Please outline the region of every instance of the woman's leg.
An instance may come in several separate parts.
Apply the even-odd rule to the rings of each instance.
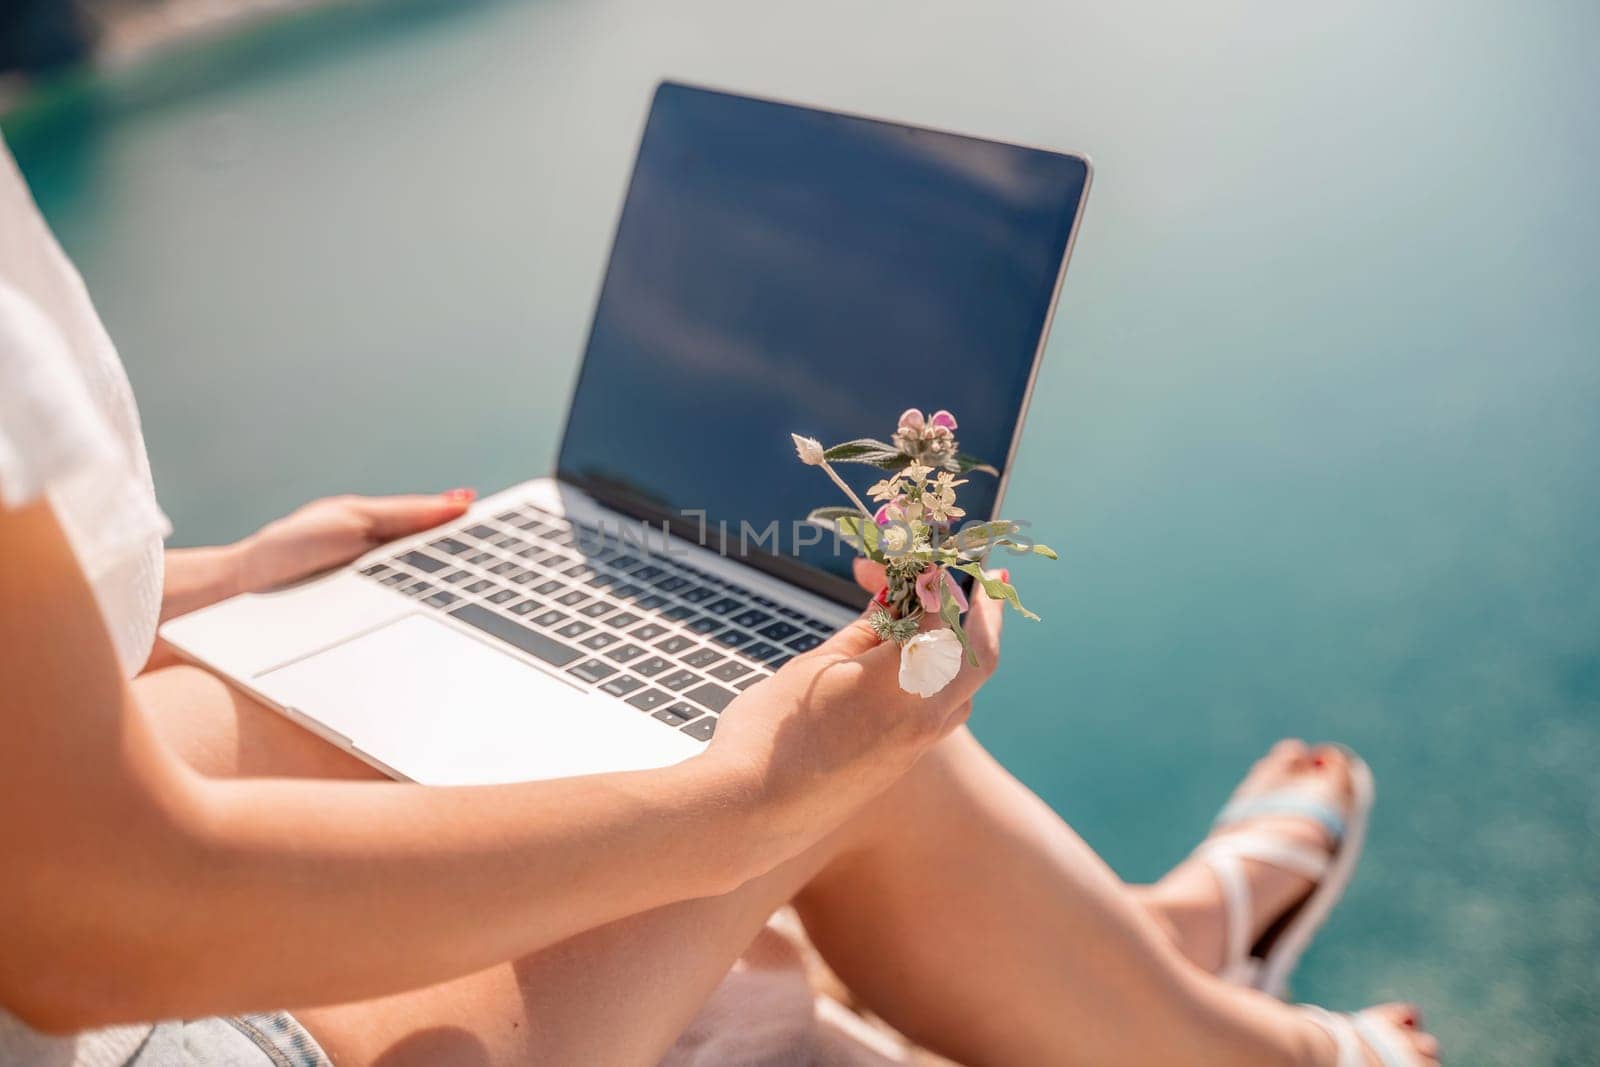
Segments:
[[[1293,1063],[1331,1061],[1331,1043],[1299,1016],[1266,997],[1222,985],[1183,959],[1155,922],[1081,840],[962,731],[947,741],[834,839],[731,894],[666,907],[595,930],[510,965],[401,996],[298,1013],[339,1060],[354,1063],[654,1063],[682,1030],[773,909],[797,895],[811,931],[831,962],[875,1010],[930,1047],[970,1063]],[[169,737],[207,773],[229,773],[228,755],[257,744],[248,773],[305,774],[330,765],[355,774],[344,756],[301,731],[282,733],[253,724],[267,712],[199,671],[148,679]]]

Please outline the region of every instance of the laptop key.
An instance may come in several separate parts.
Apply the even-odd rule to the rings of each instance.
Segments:
[[[409,581],[411,576],[403,572],[396,571],[383,578],[381,584],[389,586],[395,586]]]
[[[659,566],[653,564],[636,570],[631,573],[630,577],[637,582],[648,582],[661,575],[666,573],[665,569]]]
[[[743,606],[739,601],[726,597],[704,604],[704,610],[720,615],[726,615]]]
[[[671,621],[681,621],[693,617],[695,614],[694,610],[688,606],[679,604],[671,607],[660,613],[662,617]]]
[[[598,683],[616,672],[616,668],[598,660],[590,659],[568,669],[572,674],[592,683]]]
[[[598,618],[607,614],[614,610],[614,606],[602,601],[595,601],[582,608],[580,613],[585,616],[591,618]]]
[[[750,629],[754,629],[770,620],[772,616],[762,611],[750,609],[732,618],[734,624]]]
[[[756,673],[747,678],[733,684],[736,690],[742,691],[746,690],[764,679],[768,676],[761,673]]]
[[[759,636],[775,641],[784,641],[800,632],[799,628],[787,622],[781,621],[775,621],[770,625],[758,631]]]
[[[713,711],[720,712],[735,699],[736,693],[713,683],[708,682],[684,694],[687,699]],[[751,682],[758,680],[759,676]]]
[[[529,614],[540,606],[538,601],[531,599],[525,599],[507,609],[512,613],[520,616]]]
[[[750,667],[746,664],[731,660],[708,672],[710,676],[722,681],[732,681],[749,673]]]
[[[470,572],[463,570],[456,570],[444,576],[442,580],[451,584],[458,584],[473,577]]]
[[[494,583],[486,579],[479,579],[465,587],[465,592],[471,594],[477,594],[489,589],[494,588]]]
[[[447,607],[461,599],[456,594],[445,591],[440,591],[424,599],[424,603],[437,607],[443,608]]]
[[[435,587],[425,581],[419,580],[402,588],[400,592],[416,597],[420,597],[425,596],[434,591]]]
[[[636,645],[626,644],[614,649],[606,655],[617,662],[628,662],[645,654],[645,650]]]
[[[649,611],[654,611],[670,603],[666,598],[661,596],[652,594],[638,599],[635,604],[640,608]]]
[[[722,629],[723,625],[720,621],[711,617],[704,616],[690,620],[685,624],[693,632],[705,635],[713,634]]]
[[[691,639],[682,635],[673,635],[664,640],[657,643],[656,647],[665,653],[676,655],[684,650],[695,646],[695,642]]]
[[[462,532],[480,540],[487,540],[498,535],[499,531],[490,526],[481,523],[467,528]]]
[[[480,605],[469,603],[450,611],[450,616],[555,666],[563,666],[582,656],[581,652]]]
[[[673,695],[657,689],[650,689],[638,693],[626,701],[631,705],[645,711],[650,711],[673,700]]]
[[[758,661],[765,661],[781,654],[783,650],[765,642],[757,642],[741,649],[739,654],[747,658]]]
[[[466,557],[465,562],[474,565],[482,565],[500,558],[494,554],[489,552],[479,551],[470,556]]]
[[[534,624],[545,627],[556,626],[568,618],[564,613],[552,609],[542,613],[531,620]]]
[[[633,664],[631,669],[647,677],[652,677],[675,665],[672,661],[660,656],[651,656]]]
[[[712,589],[702,586],[695,586],[678,593],[680,598],[692,604],[698,604],[717,595]]]
[[[685,670],[678,670],[657,680],[658,684],[675,691],[681,690],[700,681],[700,676],[691,671]]]
[[[551,579],[533,587],[533,592],[543,595],[548,595],[552,593],[565,588],[565,586],[561,581]]]
[[[516,599],[519,595],[517,591],[510,589],[502,588],[486,598],[489,603],[496,604],[503,604],[511,600]]]
[[[713,640],[729,648],[737,648],[754,640],[750,635],[741,631],[729,629],[715,636]]]
[[[600,686],[602,691],[614,696],[623,697],[643,687],[645,683],[641,680],[629,675],[623,674],[610,679]]]
[[[681,732],[701,741],[709,742],[713,737],[718,719],[716,715],[705,715],[681,728]]]
[[[791,655],[784,655],[776,659],[769,660],[766,665],[767,668],[775,672],[795,657]]]
[[[417,551],[413,550],[399,555],[396,560],[418,571],[432,573],[444,568],[448,565],[440,560]]]
[[[617,635],[603,631],[599,631],[582,640],[581,644],[585,647],[596,650],[601,650],[615,643],[620,639]]]
[[[689,585],[689,581],[683,577],[674,575],[655,583],[657,590],[664,593],[673,593]]]
[[[556,599],[557,603],[568,606],[580,604],[590,599],[587,593],[577,590],[572,590]]]
[[[797,652],[805,652],[818,646],[822,643],[823,639],[815,634],[807,633],[788,642],[786,647]]]
[[[706,648],[702,648],[688,655],[683,657],[683,662],[692,667],[704,669],[723,660],[723,656],[712,649]]]
[[[636,614],[629,612],[622,612],[607,619],[607,624],[619,629],[625,629],[640,621],[642,617]]]
[[[383,563],[375,563],[364,568],[360,571],[363,575],[376,578],[380,578],[391,571],[390,567]]]
[[[699,709],[685,703],[679,702],[668,707],[662,708],[654,713],[654,717],[674,727],[680,726],[700,716],[703,713]]]
[[[559,636],[570,638],[577,638],[592,629],[592,624],[578,620],[574,620],[566,624],[555,631]]]
[[[669,632],[666,627],[653,623],[638,627],[629,634],[632,638],[643,641],[651,641],[660,636]]]

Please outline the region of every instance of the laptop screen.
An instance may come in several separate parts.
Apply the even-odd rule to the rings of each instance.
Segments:
[[[851,550],[796,524],[814,507],[848,504],[823,473],[796,460],[791,431],[831,444],[862,437],[888,438],[904,408],[954,411],[962,450],[1004,468],[1088,175],[1081,158],[667,83],[656,92],[620,220],[558,461],[559,476],[616,509],[680,533],[841,602],[859,606],[864,595],[849,581]],[[960,493],[968,517],[991,517],[999,480],[975,472]],[[859,491],[883,475],[872,467],[845,464],[837,469]]]

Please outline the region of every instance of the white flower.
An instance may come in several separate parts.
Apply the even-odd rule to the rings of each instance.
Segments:
[[[942,690],[959,672],[963,656],[960,640],[954,632],[946,627],[921,633],[910,639],[902,648],[898,683],[902,689],[926,698]]]
[[[800,460],[807,465],[823,465],[825,458],[824,449],[819,440],[791,433],[791,436]]]

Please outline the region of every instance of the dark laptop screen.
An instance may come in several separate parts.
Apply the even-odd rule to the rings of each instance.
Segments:
[[[844,602],[861,602],[849,583],[849,552],[836,553],[832,538],[796,550],[793,524],[813,507],[847,503],[822,472],[796,461],[790,431],[831,443],[866,436],[888,439],[900,410],[948,408],[958,416],[961,448],[1001,466],[1007,455],[1087,175],[1079,158],[665,83],[655,96],[618,228],[558,462],[560,475],[615,508],[699,536],[703,511],[710,545]],[[976,473],[961,495],[969,517],[991,516],[998,480]],[[846,465],[839,470],[859,489],[880,477],[872,468]],[[779,540],[759,539],[776,521]]]

